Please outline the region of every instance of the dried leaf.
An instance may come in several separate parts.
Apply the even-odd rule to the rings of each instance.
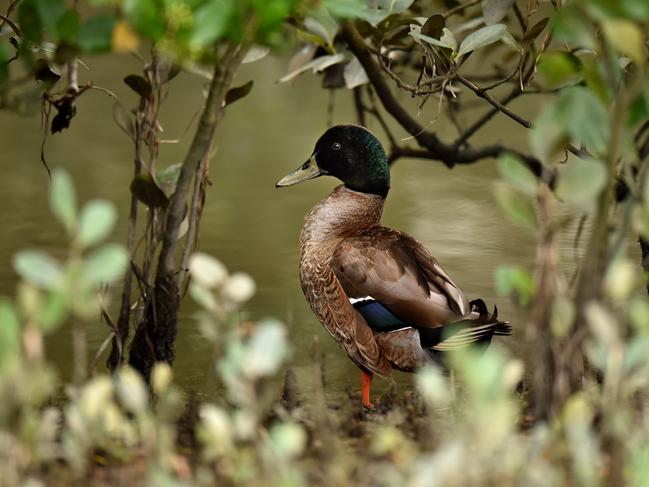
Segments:
[[[130,186],[131,193],[140,201],[151,208],[158,207],[166,207],[168,203],[168,199],[164,192],[160,189],[151,176],[147,174],[140,174],[133,179]]]
[[[129,75],[124,78],[124,82],[132,89],[142,97],[145,98],[149,97],[152,91],[152,87],[146,79],[141,76],[137,75]]]
[[[240,86],[229,89],[226,94],[225,101],[225,107],[248,95],[253,87],[254,82],[251,79],[250,81]]]
[[[113,106],[112,114],[114,119],[116,123],[130,138],[135,139],[135,127],[134,120],[125,108],[120,101],[116,100]]]
[[[421,34],[437,39],[438,39],[442,36],[445,25],[445,21],[444,16],[438,14],[430,16],[423,25],[421,29]]]

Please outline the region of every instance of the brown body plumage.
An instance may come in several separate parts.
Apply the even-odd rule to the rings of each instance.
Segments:
[[[372,374],[388,375],[392,368],[410,372],[438,357],[439,353],[464,348],[473,343],[489,343],[493,335],[505,335],[511,333],[508,323],[499,321],[495,312],[490,315],[481,299],[469,302],[438,262],[420,243],[405,233],[382,226],[380,221],[389,187],[389,172],[384,150],[376,138],[364,128],[350,125],[332,127],[318,141],[311,159],[277,183],[278,187],[291,185],[323,175],[334,175],[346,184],[337,187],[329,196],[313,207],[307,215],[300,237],[300,281],[307,300],[321,323],[362,371],[362,397],[364,405],[370,407],[369,392]]]

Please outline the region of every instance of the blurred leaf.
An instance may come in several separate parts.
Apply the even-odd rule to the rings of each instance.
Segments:
[[[131,139],[135,139],[135,123],[131,115],[124,107],[122,103],[118,100],[116,100],[113,105],[113,111],[112,109],[113,118],[118,126],[122,129],[122,131],[128,135]]]
[[[560,338],[566,337],[568,333],[572,328],[575,316],[575,307],[571,301],[559,296],[552,306],[551,323],[552,332],[555,337]]]
[[[255,62],[264,58],[270,53],[270,48],[266,46],[253,45],[255,46],[250,47],[246,53],[241,63],[242,64],[247,64]]]
[[[446,26],[444,16],[438,14],[430,16],[423,25],[421,29],[421,34],[427,36],[438,39],[443,35],[443,31]]]
[[[540,20],[531,27],[525,34],[522,40],[522,45],[528,45],[532,43],[541,33],[545,28],[549,22],[549,18],[545,17]]]
[[[510,187],[500,182],[495,184],[494,192],[496,200],[500,206],[513,222],[532,228],[536,228],[536,215],[533,203],[530,198],[514,190]]]
[[[248,95],[252,89],[254,83],[252,79],[250,81],[244,84],[234,88],[230,88],[226,94],[225,99],[225,106],[229,105]]]
[[[632,102],[629,108],[629,113],[628,122],[629,127],[634,127],[648,118],[649,118],[649,97],[646,92],[637,96]]]
[[[20,354],[21,347],[20,340],[20,336],[21,326],[17,311],[12,303],[8,298],[0,297],[0,372],[7,362]]]
[[[555,155],[557,151],[566,147],[569,137],[579,144],[585,145],[591,152],[604,153],[607,148],[609,128],[608,113],[606,109],[592,91],[584,87],[571,87],[562,90],[558,100],[544,110],[535,123],[531,132],[531,140],[535,155],[544,161],[548,161]]]
[[[558,182],[555,189],[556,195],[562,200],[582,210],[587,210],[592,209],[600,192],[604,187],[608,179],[604,163],[598,160],[574,158],[567,163],[558,167]]]
[[[486,25],[492,25],[501,21],[507,14],[512,7],[515,0],[482,0],[482,7],[484,20]]]
[[[80,213],[79,223],[77,237],[78,242],[84,246],[90,246],[95,244],[102,240],[109,235],[117,218],[116,210],[112,204],[103,200],[96,200],[88,202]]]
[[[58,21],[65,10],[65,4],[64,0],[27,0],[35,5],[36,8],[43,26],[49,31],[53,33],[56,31],[56,26]]]
[[[164,10],[160,8],[156,0],[124,0],[122,4],[122,9],[128,20],[135,30],[142,35],[156,41],[164,36],[166,29],[164,15]],[[194,13],[198,16],[198,11]]]
[[[457,57],[464,55],[473,51],[491,44],[500,40],[507,30],[506,26],[503,24],[494,24],[482,28],[468,35],[461,43],[457,55]]]
[[[126,21],[122,20],[118,20],[114,26],[111,38],[111,44],[114,52],[123,53],[127,53],[136,50],[139,45],[140,40],[136,33]]]
[[[273,425],[270,430],[270,437],[274,453],[283,459],[290,459],[299,456],[304,450],[307,440],[307,436],[302,426],[292,422],[286,422]]]
[[[453,395],[446,379],[436,365],[431,364],[423,367],[417,372],[416,379],[417,388],[427,402],[436,407],[446,407],[451,401]]]
[[[60,169],[53,171],[50,188],[50,204],[52,211],[57,218],[65,227],[69,235],[73,235],[76,227],[77,218],[76,195],[72,182],[67,172]]]
[[[56,26],[57,40],[71,43],[75,40],[80,24],[80,18],[78,13],[73,9],[67,9],[58,20]]]
[[[538,65],[538,69],[540,73],[547,81],[553,85],[558,85],[564,83],[579,74],[580,67],[581,63],[577,57],[569,53],[562,51],[552,51],[543,53],[540,58]]]
[[[338,22],[331,16],[327,10],[322,8],[312,10],[304,20],[303,25],[306,31],[317,36],[322,39],[329,50],[333,50],[333,44],[334,38],[339,28]]]
[[[369,82],[369,79],[363,67],[358,59],[354,56],[350,62],[345,66],[343,74],[345,85],[347,89],[352,89],[356,87],[361,86]]]
[[[89,19],[80,26],[77,35],[77,42],[79,46],[84,52],[91,53],[98,53],[110,51],[112,43],[112,35],[114,26],[117,18],[111,14],[102,14]]]
[[[18,11],[18,23],[20,26],[23,40],[31,42],[35,44],[40,44],[43,33],[43,26],[39,12],[35,4],[34,0],[26,0],[19,4]]]
[[[628,57],[637,64],[641,65],[646,62],[647,56],[645,34],[636,23],[622,19],[606,18],[602,23],[602,29],[607,39],[619,52]]]
[[[310,69],[315,73],[323,70],[330,66],[344,61],[346,59],[342,53],[332,55],[327,55],[316,58],[284,76],[277,81],[280,82],[286,82],[292,80],[300,74]]]
[[[193,46],[201,48],[205,47],[223,36],[227,28],[233,12],[233,2],[226,0],[211,0],[198,7],[194,13],[190,41]]]
[[[39,251],[33,250],[26,250],[20,252],[13,257],[13,265],[14,269],[20,277],[29,283],[42,288],[49,289],[54,289],[60,286],[63,280],[63,273],[60,264],[53,258]]]
[[[221,291],[221,294],[224,299],[237,304],[242,304],[252,298],[256,290],[256,285],[253,279],[248,274],[241,272],[235,272],[226,280]]]
[[[70,296],[67,290],[55,290],[48,295],[40,311],[37,321],[39,326],[44,333],[49,333],[57,329],[62,323],[69,309],[70,301]]]
[[[89,255],[85,260],[83,267],[83,275],[85,282],[94,287],[104,284],[108,284],[113,282],[120,278],[126,267],[128,260],[128,256],[126,251],[123,246],[116,244],[107,244]]]
[[[140,174],[133,179],[130,186],[131,193],[140,201],[151,208],[158,207],[166,207],[168,203],[168,199],[164,192],[160,189],[154,180],[147,174]]]
[[[531,196],[537,195],[538,182],[536,177],[522,161],[516,156],[510,153],[506,153],[498,158],[498,164],[501,175],[511,184],[517,189]]]
[[[363,14],[365,7],[362,2],[355,0],[324,0],[323,4],[330,14],[338,18],[355,18],[359,17]]]
[[[396,13],[401,13],[407,10],[412,5],[414,0],[378,0],[368,5],[363,13],[362,18],[375,27],[390,15]]]
[[[152,88],[149,82],[141,76],[132,74],[128,75],[124,78],[124,83],[128,85],[129,87],[143,98],[148,98],[152,92]]]
[[[209,289],[220,286],[225,282],[228,277],[228,273],[224,264],[216,258],[204,253],[197,252],[190,257],[189,264],[189,269],[194,282],[205,288]]]
[[[569,45],[578,46],[585,49],[591,49],[596,50],[596,42],[581,10],[572,4],[558,10],[551,18],[551,26],[554,36],[559,40]]]
[[[604,278],[604,288],[607,294],[611,299],[620,303],[625,303],[635,289],[638,282],[636,271],[636,265],[627,258],[617,258],[609,265]]]
[[[500,295],[507,296],[513,295],[523,306],[530,304],[534,293],[534,282],[530,273],[521,267],[501,265],[496,269],[495,278],[496,289]]]
[[[261,322],[255,330],[252,336],[246,345],[246,351],[244,360],[242,362],[242,368],[246,377],[253,379],[271,375],[276,372],[287,353],[286,331],[283,325],[277,321],[273,320],[267,320]]]

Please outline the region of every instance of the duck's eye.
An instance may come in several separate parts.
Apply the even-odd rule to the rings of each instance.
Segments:
[[[334,151],[340,150],[342,146],[341,145],[339,142],[334,142],[331,147]]]

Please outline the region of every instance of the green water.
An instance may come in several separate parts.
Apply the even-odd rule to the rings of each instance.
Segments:
[[[201,249],[220,258],[230,269],[250,273],[257,282],[258,293],[244,311],[254,319],[273,315],[287,322],[293,350],[290,362],[300,374],[310,363],[312,337],[319,336],[326,359],[328,391],[342,391],[348,384],[356,387],[359,373],[312,315],[301,293],[297,274],[298,256],[297,238],[305,212],[337,184],[327,177],[292,188],[276,190],[273,183],[307,158],[316,139],[326,128],[329,94],[319,88],[320,79],[307,74],[291,85],[274,82],[285,72],[286,60],[269,58],[240,70],[236,84],[255,79],[252,94],[229,109],[217,135],[215,156],[212,160],[202,230]],[[495,294],[493,274],[500,264],[531,265],[534,259],[534,235],[506,221],[494,202],[492,187],[497,171],[493,160],[449,170],[437,162],[401,160],[392,169],[392,185],[383,222],[412,234],[432,251],[470,299],[481,296],[488,304],[498,303],[500,315],[514,323],[514,336],[506,340],[514,354],[526,355],[521,345],[526,319],[505,299]],[[9,261],[17,250],[29,247],[44,248],[61,256],[66,250],[62,229],[52,218],[47,207],[47,176],[39,161],[41,135],[39,114],[23,117],[0,111],[1,154],[0,211],[0,294],[13,294],[16,278]],[[111,240],[125,242],[133,151],[131,143],[111,119],[112,99],[96,90],[82,96],[71,130],[49,138],[46,149],[50,166],[68,168],[77,186],[80,200],[103,198],[115,202],[121,218]],[[208,395],[214,388],[211,372],[211,354],[193,319],[191,302],[183,308],[177,343],[176,380],[185,388]],[[201,103],[204,80],[184,73],[174,80],[160,114],[166,140],[179,138]],[[121,81],[124,75],[138,71],[137,61],[126,56],[100,60],[87,59],[90,71],[82,71],[81,76],[115,92],[129,108],[136,98]],[[500,119],[481,130],[474,144],[504,141],[512,147],[525,148],[528,135],[511,121]],[[48,354],[66,377],[72,369],[72,333],[69,325],[48,339]],[[455,135],[454,129],[441,119],[434,121],[438,100],[428,102],[421,115],[422,123],[435,129],[448,141]],[[340,91],[335,98],[333,123],[354,122],[350,93]],[[166,144],[161,148],[160,167],[181,161],[191,137],[186,134],[179,144]],[[89,324],[86,331],[91,358],[109,331],[98,320]],[[572,258],[571,241],[567,235],[561,245],[568,262]],[[513,105],[524,114],[534,107]],[[377,124],[369,125],[383,138]]]

